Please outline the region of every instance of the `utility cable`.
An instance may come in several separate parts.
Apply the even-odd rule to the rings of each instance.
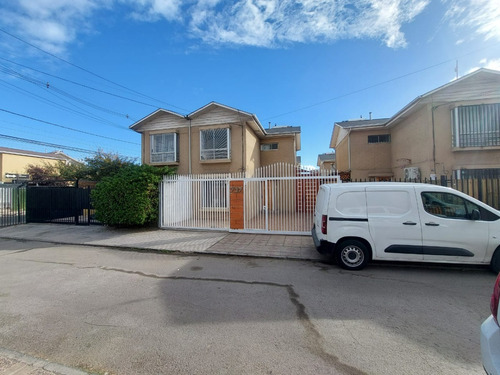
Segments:
[[[40,51],[65,63],[80,70],[85,72],[98,78],[102,80],[117,86],[141,96],[152,100],[166,104],[168,106],[184,110],[184,109],[163,101],[144,94],[120,84],[108,79],[85,68],[79,66],[56,55],[44,50],[41,48],[17,36],[12,34],[1,28],[0,27],[0,31],[7,35]]]
[[[76,129],[50,122],[32,117],[11,111],[1,108],[0,107],[0,111],[13,115],[25,118],[53,126],[59,127],[68,130],[85,134],[93,136],[111,140],[135,145],[140,145],[137,143],[118,139],[97,134]]]
[[[130,98],[116,94],[87,85],[62,77],[45,72],[13,61],[2,57],[0,59],[21,67],[49,76],[66,82],[98,92],[112,96],[125,100],[127,100],[139,104],[158,109],[159,106],[148,103],[140,101]]]
[[[20,137],[16,137],[3,134],[0,134],[0,138],[26,143],[35,144],[50,147],[52,147],[56,149],[64,149],[82,153],[91,154],[98,154],[98,152],[81,148],[56,144],[49,143]]]
[[[452,58],[426,67],[421,69],[410,72],[394,78],[390,79],[350,92],[328,99],[306,106],[302,107],[286,112],[268,117],[262,120],[264,121],[294,113],[311,108],[333,101],[349,96],[386,84],[407,77],[436,67],[457,60],[457,58]],[[485,49],[489,49],[493,46],[488,46],[471,51],[463,54],[457,57],[459,58],[481,51]],[[495,46],[499,45],[500,43],[496,43],[492,45]]]
[[[104,112],[110,114],[125,118],[130,119],[130,116],[107,108],[105,108],[73,95],[65,91],[53,86],[46,82],[40,81],[40,80],[18,72],[9,68],[0,63],[0,71],[20,79],[41,87],[45,87],[50,90],[52,90],[75,101],[90,107]]]

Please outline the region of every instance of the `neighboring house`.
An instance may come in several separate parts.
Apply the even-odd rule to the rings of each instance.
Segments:
[[[178,174],[197,174],[245,172],[250,175],[261,167],[280,162],[295,164],[298,150],[300,150],[300,127],[275,127],[265,129],[254,114],[246,112],[217,103],[212,102],[186,116],[167,110],[159,109],[129,127],[133,130],[141,133],[142,163],[157,166],[176,166]]]
[[[389,131],[383,127],[389,119],[383,118],[381,119],[357,120],[346,121],[335,123],[330,146],[335,149],[336,167],[343,179],[370,179],[376,181],[383,180],[393,176],[391,165],[391,151],[390,136]]]
[[[27,167],[30,165],[44,166],[45,165],[55,165],[61,161],[68,163],[79,163],[76,160],[66,155],[60,151],[56,151],[48,153],[35,152],[31,151],[0,147],[0,168],[1,182],[3,183],[24,180],[28,180]]]
[[[500,72],[486,69],[480,69],[476,71],[433,90],[418,97],[389,119],[348,121],[335,123],[330,145],[336,152],[337,170],[354,180],[359,179],[379,180],[387,178],[438,178],[452,175],[456,178],[468,177],[480,175],[500,176]]]
[[[336,159],[335,157],[335,153],[324,153],[318,155],[317,164],[320,170],[327,170],[336,171],[336,167],[335,163]]]

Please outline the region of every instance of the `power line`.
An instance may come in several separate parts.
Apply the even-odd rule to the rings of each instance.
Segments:
[[[14,70],[0,63],[0,71],[20,79],[41,87],[45,87],[49,90],[54,91],[72,100],[80,103],[87,106],[110,114],[129,119],[131,119],[129,115],[125,114],[103,107],[71,94],[54,86],[47,82],[40,81],[40,80],[21,73]]]
[[[143,105],[155,108],[158,108],[158,106],[126,97],[116,94],[87,85],[62,77],[45,72],[13,61],[2,57],[0,59],[27,69],[33,70],[34,71],[66,82],[98,92],[133,102]]]
[[[428,66],[424,68],[390,79],[347,93],[328,99],[306,106],[302,107],[286,112],[269,117],[262,120],[264,121],[283,116],[294,113],[311,108],[333,101],[349,96],[386,84],[407,77],[436,67],[457,60],[457,58],[452,58],[433,65]],[[458,57],[458,58],[467,56],[480,51],[491,48],[491,46],[481,48],[465,53]],[[500,43],[496,43],[492,45],[495,46],[500,44]]]
[[[3,134],[0,134],[0,138],[26,143],[35,144],[50,147],[52,147],[56,149],[64,149],[82,153],[91,154],[96,154],[99,152],[80,148],[49,143],[20,137],[16,137]]]
[[[1,28],[0,27],[0,32],[2,32],[9,36],[38,50],[67,64],[81,70],[102,80],[122,88],[129,91],[146,98],[159,102],[163,103],[170,107],[179,108],[177,109],[186,110],[184,109],[158,99],[152,97],[129,88],[106,78],[87,69],[77,65],[56,55],[44,50],[41,48],[17,36],[12,34]]]
[[[66,126],[50,122],[29,116],[18,113],[1,108],[0,107],[0,111],[13,115],[29,119],[31,120],[58,127],[72,131],[81,133],[97,137],[111,140],[126,143],[135,145],[139,145],[138,143],[134,142],[127,141],[115,138],[105,136],[97,134],[76,129]]]

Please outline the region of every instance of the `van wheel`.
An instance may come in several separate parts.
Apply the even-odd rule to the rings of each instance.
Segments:
[[[341,267],[348,270],[360,270],[364,268],[370,259],[370,254],[368,248],[362,242],[355,240],[346,240],[337,246],[335,253],[335,257],[338,264]]]
[[[493,272],[498,273],[500,272],[500,248],[496,250],[491,260],[490,267],[491,268]]]

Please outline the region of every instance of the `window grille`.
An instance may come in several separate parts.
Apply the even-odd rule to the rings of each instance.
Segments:
[[[203,160],[226,159],[230,159],[230,128],[223,128],[221,129],[214,129],[204,130],[200,131],[200,159]]]
[[[178,145],[178,133],[166,133],[164,134],[157,134],[151,135],[151,163],[179,162]]]
[[[457,107],[452,110],[452,126],[453,146],[461,148],[472,147],[500,146],[500,104],[486,104],[466,106],[461,106]]]

